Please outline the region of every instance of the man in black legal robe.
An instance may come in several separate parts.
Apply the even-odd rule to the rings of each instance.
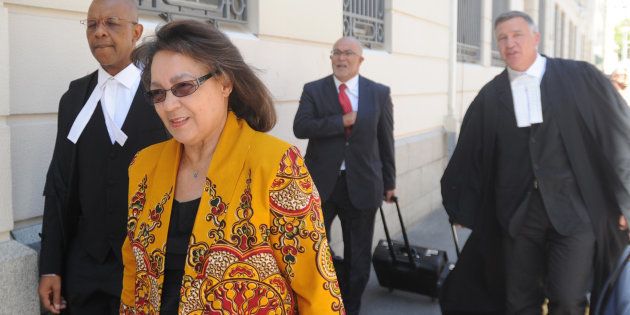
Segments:
[[[588,63],[550,58],[538,54],[537,47],[540,37],[531,18],[523,12],[512,11],[501,15],[495,20],[495,33],[501,54],[508,67],[482,88],[465,115],[456,149],[442,179],[443,204],[452,219],[474,229],[456,267],[446,280],[440,303],[447,314],[541,314],[544,299],[548,297],[550,314],[583,314],[587,305],[587,293],[591,292],[592,302],[599,294],[602,283],[614,265],[621,248],[628,241],[622,213],[630,209],[630,111],[603,74]]]
[[[128,182],[127,170],[131,160],[137,151],[147,146],[167,139],[168,135],[154,109],[144,96],[144,90],[140,83],[140,70],[131,63],[131,53],[144,28],[138,22],[138,13],[134,0],[93,0],[83,23],[90,49],[99,66],[97,71],[71,82],[68,91],[60,98],[56,142],[44,189],[45,201],[42,228],[42,240],[39,261],[40,281],[38,291],[43,307],[52,313],[91,314],[118,314],[123,272],[121,249],[126,234]]]

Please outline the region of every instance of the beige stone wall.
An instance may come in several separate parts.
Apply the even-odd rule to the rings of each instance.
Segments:
[[[0,121],[0,132],[7,140],[5,165],[10,165],[10,176],[1,178],[1,184],[13,190],[5,190],[13,203],[3,208],[13,215],[3,231],[12,230],[14,222],[20,227],[37,222],[42,214],[43,200],[41,196],[46,168],[51,156],[56,128],[56,113],[59,99],[71,80],[85,75],[97,68],[86,43],[83,27],[78,22],[86,13],[90,0],[57,1],[51,0],[10,0],[3,3],[6,48],[4,65],[9,68],[7,90],[0,92],[13,95],[3,105],[6,113]],[[384,49],[366,49],[361,74],[390,86],[395,107],[394,116],[399,161],[425,161],[429,146],[436,146],[435,152],[444,152],[443,144],[422,138],[425,134],[440,135],[447,108],[449,1],[397,1],[386,1],[388,38]],[[221,27],[240,49],[248,63],[256,67],[274,96],[279,119],[271,133],[305,149],[306,141],[296,139],[291,130],[303,84],[331,73],[329,55],[332,44],[342,35],[342,2],[335,0],[317,1],[299,0],[250,1],[250,20],[246,26],[236,26],[220,23]],[[415,185],[423,164],[398,162],[403,166],[398,168],[400,200],[417,201],[421,197],[428,210],[440,203],[428,199],[438,186],[436,177],[424,183],[434,188],[417,191],[406,189],[406,185]],[[141,15],[147,36],[163,21],[153,15]],[[431,170],[436,174],[442,171]]]
[[[10,69],[9,60],[8,37],[7,25],[8,23],[8,13],[1,0],[0,3],[0,175],[0,214],[0,242],[8,240],[8,231],[13,228],[12,199],[11,181],[8,180],[11,176],[10,135],[10,129],[7,123],[7,118],[9,114],[9,73]]]
[[[0,0],[0,242],[7,240],[9,231],[39,223],[43,209],[43,184],[55,137],[58,100],[66,90],[70,81],[94,71],[97,65],[90,54],[80,20],[85,17],[90,0]],[[446,135],[444,131],[445,117],[448,113],[449,41],[451,1],[413,0],[386,0],[386,41],[384,49],[364,49],[365,61],[360,71],[363,75],[391,87],[394,109],[398,190],[407,225],[411,225],[433,210],[440,208],[439,180],[446,162]],[[332,45],[342,34],[342,0],[249,0],[249,22],[245,25],[218,23],[239,48],[247,62],[259,69],[259,74],[274,95],[279,124],[270,133],[305,149],[306,141],[293,137],[292,126],[303,84],[331,73],[329,55]],[[490,66],[489,50],[491,39],[489,32],[484,32],[481,64],[458,63],[455,70],[456,96],[453,106],[455,119],[461,120],[468,106],[481,87],[502,69]],[[143,14],[140,21],[145,25],[145,35],[150,35],[162,21],[153,15]],[[514,9],[536,10],[537,0],[512,0]],[[491,0],[484,0],[484,28],[491,28]],[[567,9],[568,16],[575,17],[579,15],[572,0],[555,0]],[[553,26],[553,4],[549,4],[547,17],[548,30]],[[547,33],[547,47],[553,47],[553,34]],[[26,266],[34,262],[32,255],[25,253]],[[378,222],[375,240],[383,236]],[[340,233],[336,233],[334,246],[339,246]],[[395,224],[392,234],[400,230]],[[587,26],[579,24],[581,32]]]
[[[5,9],[8,14],[8,22],[9,80],[10,102],[7,123],[10,128],[11,180],[13,203],[13,217],[16,222],[26,221],[41,216],[43,209],[43,181],[52,152],[56,130],[56,115],[59,99],[73,79],[86,75],[95,69],[95,62],[91,59],[83,27],[78,21],[84,17],[89,1],[5,1]]]
[[[0,87],[0,140],[7,150],[1,150],[0,168],[10,166],[0,182],[0,193],[11,197],[2,199],[5,204],[2,209],[12,213],[0,221],[0,230],[11,230],[14,221],[20,225],[30,223],[41,215],[43,203],[41,195],[45,171],[52,152],[58,100],[70,81],[94,71],[96,64],[89,53],[82,26],[77,22],[84,17],[90,0],[6,0],[1,2],[0,21],[0,61]],[[222,22],[221,26],[241,50],[247,62],[255,66],[275,97],[279,120],[278,124],[271,133],[304,149],[306,141],[295,139],[292,133],[292,123],[303,84],[330,73],[329,51],[333,43],[342,33],[342,3],[335,0],[316,1],[300,0],[250,1],[250,20],[246,26],[233,27]],[[388,39],[384,49],[366,49],[362,75],[391,86],[395,108],[395,135],[399,141],[441,129],[447,112],[448,72],[448,41],[450,1],[409,1],[391,0],[386,2]],[[492,34],[484,31],[482,64],[458,64],[456,73],[457,95],[455,102],[455,115],[460,119],[479,88],[502,69],[490,66],[488,53]],[[558,0],[548,4],[548,30],[553,23],[553,4],[557,3],[566,9],[568,19],[578,19],[579,12],[572,0]],[[141,20],[145,25],[145,34],[150,34],[161,21],[152,15],[143,15]],[[513,9],[537,10],[536,0],[512,1]],[[491,0],[484,0],[484,28],[491,28]]]

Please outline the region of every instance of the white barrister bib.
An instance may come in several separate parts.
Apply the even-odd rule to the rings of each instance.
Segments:
[[[515,78],[511,83],[511,87],[515,114],[518,127],[528,127],[532,124],[544,122],[543,120],[540,87],[540,83],[539,79],[531,75],[525,73]]]
[[[112,144],[117,143],[123,147],[128,137],[121,129],[124,123],[140,83],[140,78],[141,70],[137,68],[134,64],[131,64],[114,76],[107,73],[103,68],[99,68],[98,73],[98,82],[84,106],[77,116],[73,124],[67,137],[69,140],[76,144],[82,133],[92,116],[100,100],[108,133]]]
[[[73,124],[67,137],[69,140],[76,144],[80,136],[87,125],[104,93],[105,88],[109,80],[108,80],[102,84],[98,84],[95,88],[80,112],[77,116]],[[102,106],[108,132],[113,125],[115,142],[118,142],[120,146],[123,146],[127,139],[127,135],[119,128],[118,128],[107,110]]]

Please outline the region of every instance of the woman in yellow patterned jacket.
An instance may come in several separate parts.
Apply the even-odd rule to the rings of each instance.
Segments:
[[[134,63],[144,66],[142,81],[157,112],[173,138],[140,151],[131,163],[129,170],[129,211],[126,241],[123,247],[124,271],[121,314],[343,314],[344,310],[326,238],[318,194],[297,148],[264,133],[275,125],[275,113],[269,92],[244,61],[237,49],[226,36],[209,24],[192,21],[177,21],[162,26],[153,38],[136,49],[133,55]]]

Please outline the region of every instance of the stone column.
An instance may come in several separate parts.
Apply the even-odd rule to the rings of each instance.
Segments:
[[[492,0],[482,0],[482,14],[481,18],[482,22],[481,31],[481,60],[480,64],[486,67],[490,67],[492,58],[491,56],[492,46],[492,36],[494,36],[493,28],[492,13]]]
[[[0,242],[5,241],[9,239],[9,231],[13,228],[13,224],[11,170],[11,154],[10,130],[7,123],[10,110],[9,101],[9,57],[8,20],[8,15],[7,10],[4,6],[3,1],[0,0],[0,149],[0,188]]]
[[[8,123],[10,115],[10,95],[9,74],[10,68],[9,43],[9,32],[8,11],[2,0],[0,0],[0,287],[4,288],[0,293],[0,301],[2,301],[2,313],[11,314],[36,314],[40,312],[38,299],[36,291],[37,287],[37,255],[34,250],[15,241],[10,238],[10,231],[14,228],[12,199],[11,148],[10,126]]]

